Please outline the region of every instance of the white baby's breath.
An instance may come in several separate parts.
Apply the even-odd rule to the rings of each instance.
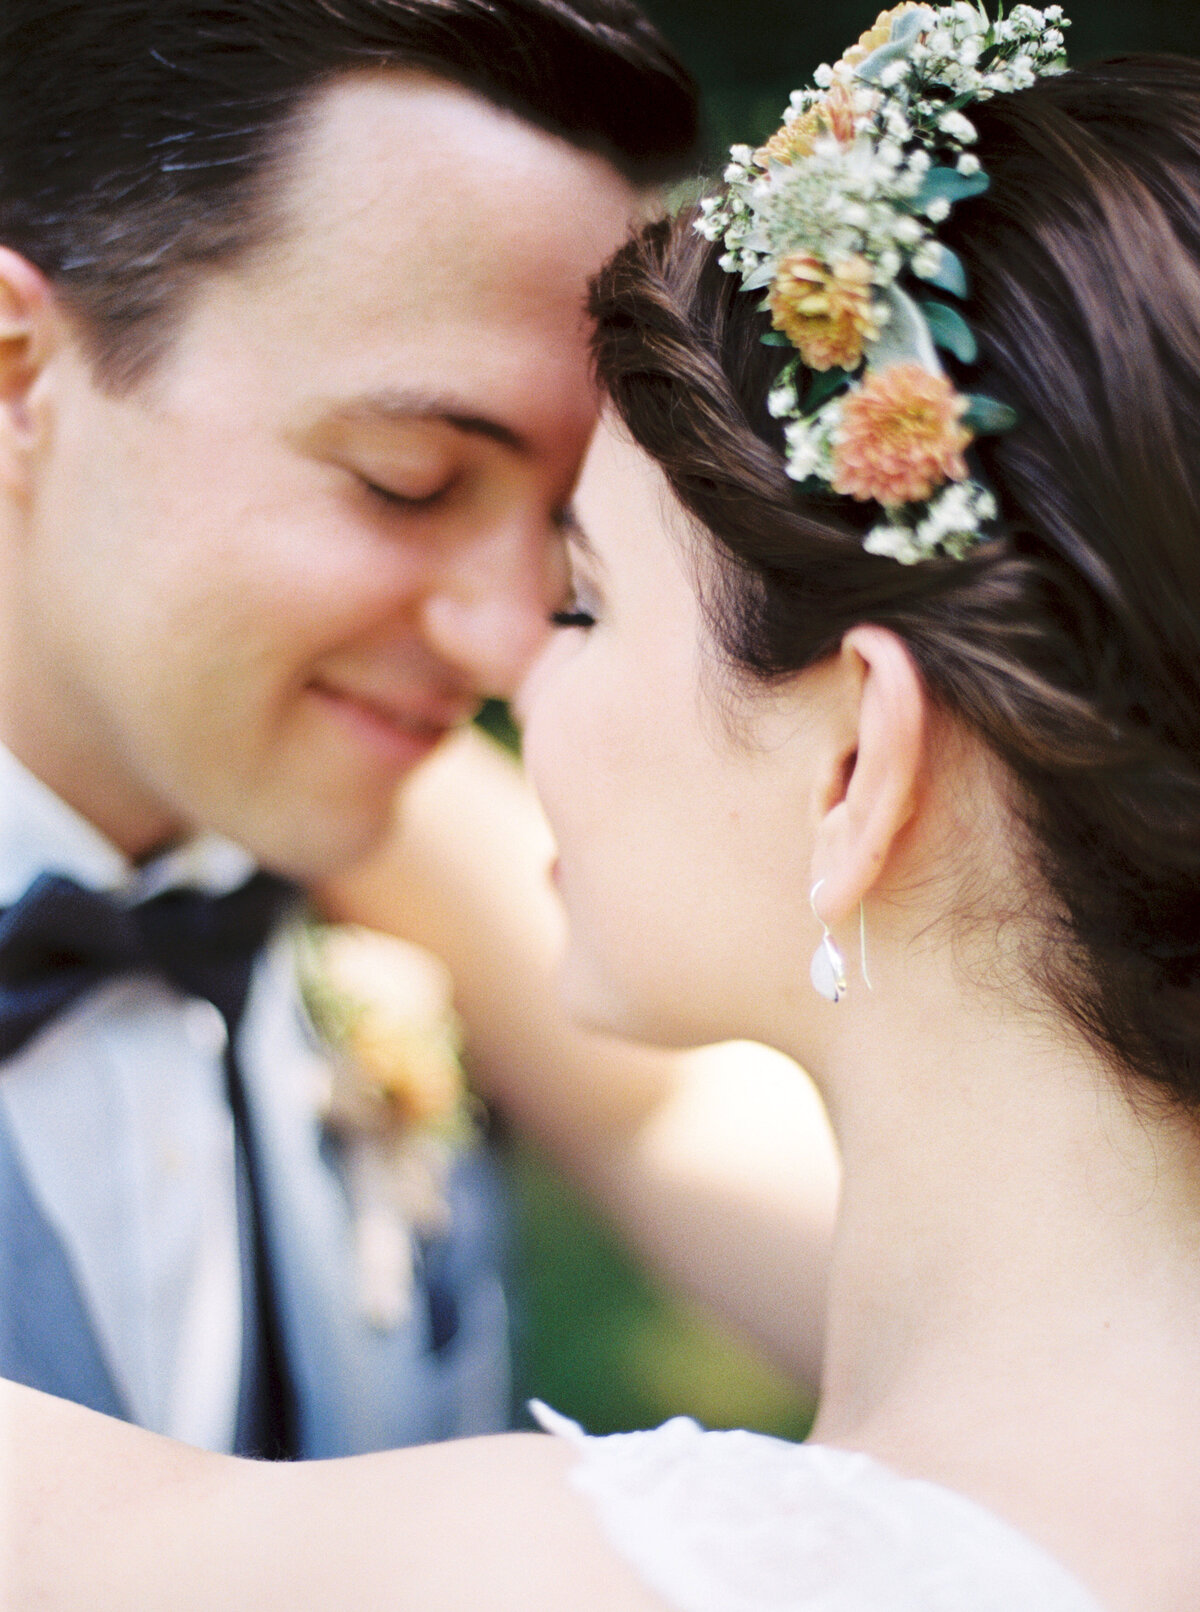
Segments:
[[[846,364],[858,376],[906,335],[899,350],[928,371],[942,373],[934,353],[933,314],[904,284],[906,276],[937,283],[940,294],[955,295],[962,287],[962,268],[933,234],[983,170],[973,151],[978,132],[962,107],[1031,85],[1039,75],[1062,71],[1063,8],[1016,4],[1004,19],[990,22],[981,5],[955,0],[889,12],[842,61],[818,67],[812,86],[792,92],[781,132],[763,151],[732,147],[724,196],[703,201],[695,228],[725,248],[719,262],[753,293],[766,293],[777,324],[813,364]],[[995,500],[978,481],[952,480],[919,504],[888,510],[864,542],[867,550],[907,564],[935,555],[965,555],[995,517]],[[842,395],[805,383],[793,362],[769,394],[768,410],[784,423],[787,472],[795,480],[831,484]],[[959,356],[970,335],[961,316],[942,308],[937,333]],[[815,319],[837,335],[833,348],[814,345],[805,321]],[[890,18],[890,37],[879,31]]]

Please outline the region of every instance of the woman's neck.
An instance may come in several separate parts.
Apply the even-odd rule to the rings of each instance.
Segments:
[[[1200,1142],[1190,1126],[1157,1113],[1138,1114],[1097,1060],[1079,1048],[1052,1044],[1046,1024],[976,1000],[935,1000],[906,978],[901,1011],[887,1011],[882,978],[830,1056],[827,1089],[844,1158],[844,1187],[830,1285],[826,1364],[817,1439],[867,1451],[902,1470],[941,1481],[992,1506],[1072,1565],[1113,1606],[1174,1607],[1176,1584],[1200,1582],[1200,1551],[1169,1520],[1200,1512]],[[1148,1561],[1157,1562],[1163,1584],[1147,1584]]]

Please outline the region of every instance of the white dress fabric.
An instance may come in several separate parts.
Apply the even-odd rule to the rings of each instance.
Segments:
[[[708,1432],[689,1419],[676,1418],[656,1430],[596,1438],[537,1403],[532,1412],[546,1430],[568,1439],[579,1452],[569,1480],[593,1507],[607,1539],[669,1607],[681,1612],[1102,1612],[1092,1595],[1039,1546],[983,1507],[934,1483],[902,1477],[865,1455],[817,1445],[797,1445],[746,1431]]]

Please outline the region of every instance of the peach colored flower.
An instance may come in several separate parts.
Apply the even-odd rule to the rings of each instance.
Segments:
[[[336,1061],[335,1113],[343,1119],[353,1112],[359,1124],[375,1130],[429,1126],[449,1123],[463,1099],[463,1079],[459,1056],[459,1030],[452,1006],[452,983],[441,961],[414,945],[358,926],[336,925],[324,930],[315,966],[321,976],[313,981],[316,1014],[342,1057]]]
[[[803,114],[782,126],[755,154],[756,161],[764,168],[770,160],[779,164],[789,165],[811,154],[817,141],[829,135],[843,145],[854,141],[857,127],[852,90],[844,82],[836,81],[822,99]]]
[[[900,363],[868,374],[860,387],[845,398],[834,444],[833,490],[862,501],[872,500],[889,507],[926,499],[947,480],[964,480],[968,473],[963,453],[973,436],[960,420],[968,404],[946,377],[933,374],[916,363]]]
[[[809,253],[795,253],[781,260],[767,299],[775,328],[785,333],[809,369],[825,371],[838,367],[854,370],[862,359],[864,344],[879,336],[879,323],[872,299],[870,264],[861,255],[853,255],[831,269]]]
[[[893,24],[900,17],[911,10],[918,9],[918,0],[904,0],[902,3],[880,13],[872,26],[862,34],[857,42],[845,51],[838,65],[845,64],[852,68],[856,67],[877,49],[889,42]]]

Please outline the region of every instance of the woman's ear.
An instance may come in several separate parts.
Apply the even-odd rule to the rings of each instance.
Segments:
[[[916,809],[926,734],[928,696],[907,648],[898,636],[884,628],[864,624],[845,634],[832,672],[839,732],[820,786],[811,879],[822,883],[821,917],[831,925],[843,920],[869,892],[886,864],[897,839]]]

